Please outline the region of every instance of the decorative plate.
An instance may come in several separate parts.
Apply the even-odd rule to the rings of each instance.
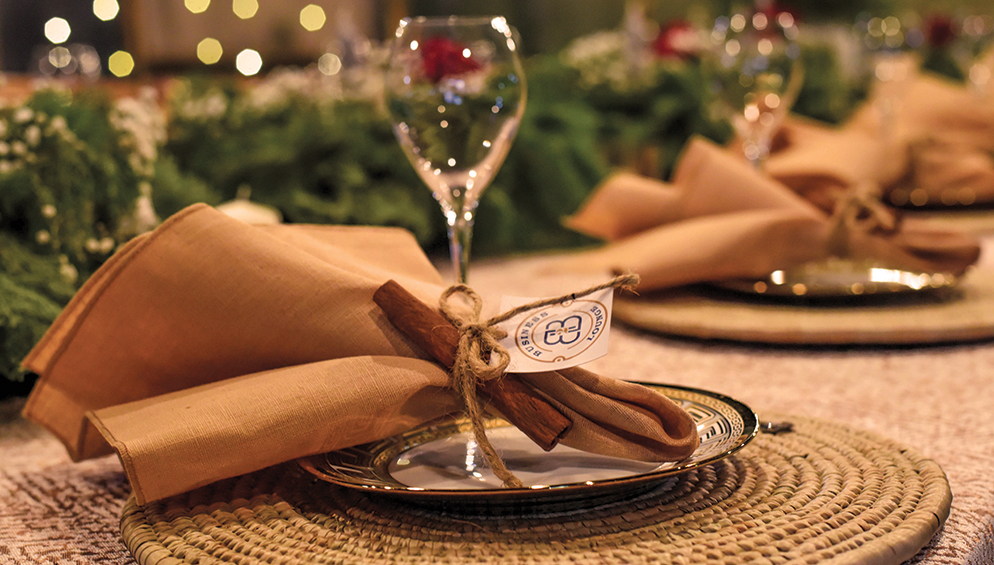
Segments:
[[[769,275],[757,280],[735,279],[712,283],[716,286],[749,294],[785,298],[801,298],[805,299],[871,297],[878,295],[911,294],[929,292],[954,286],[957,282],[957,277],[949,273],[928,273],[889,268],[871,262],[832,258],[824,261],[807,263],[790,268],[774,271]]]
[[[508,422],[498,418],[488,420],[488,436],[508,466],[528,487],[521,489],[500,488],[501,483],[486,466],[485,458],[478,450],[466,419],[455,418],[427,425],[384,440],[298,460],[305,469],[320,479],[342,486],[401,497],[419,503],[467,504],[478,510],[483,507],[525,506],[540,502],[547,509],[549,503],[595,503],[633,494],[655,486],[669,477],[724,458],[745,446],[759,431],[757,415],[741,402],[716,393],[690,388],[641,383],[662,393],[683,407],[697,423],[701,444],[691,457],[681,461],[659,463],[635,461],[588,453],[560,445],[549,452],[544,451]]]

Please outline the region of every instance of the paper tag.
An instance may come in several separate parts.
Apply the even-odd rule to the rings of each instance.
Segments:
[[[603,356],[607,353],[613,294],[613,288],[609,288],[569,301],[528,311],[499,324],[508,334],[501,342],[512,358],[506,372],[525,373],[551,371],[583,364]],[[521,305],[534,302],[535,298],[505,297],[501,300],[501,311],[506,311]]]

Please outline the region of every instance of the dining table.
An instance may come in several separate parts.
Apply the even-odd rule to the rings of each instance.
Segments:
[[[615,321],[611,328],[608,354],[588,364],[588,369],[623,380],[688,387],[716,392],[744,403],[764,419],[764,415],[832,422],[878,435],[910,447],[936,463],[945,474],[953,497],[946,522],[907,564],[922,565],[985,565],[994,563],[994,339],[917,344],[777,344],[674,335],[643,329]],[[74,463],[54,435],[22,417],[23,397],[0,401],[0,564],[133,564],[136,560],[122,541],[121,514],[132,489],[114,455]],[[566,252],[552,251],[519,255],[475,258],[470,269],[470,285],[484,295],[547,296],[567,293],[604,279],[602,274],[572,272],[554,267]],[[994,267],[994,235],[982,235],[983,247],[977,271]],[[444,258],[436,262],[443,273],[449,268]]]

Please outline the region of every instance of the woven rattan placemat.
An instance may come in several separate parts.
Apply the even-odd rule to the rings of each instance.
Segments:
[[[675,336],[785,345],[917,345],[970,341],[994,338],[994,271],[988,268],[971,271],[957,287],[919,296],[870,297],[866,299],[815,302],[789,301],[737,294],[730,291],[691,287],[649,294],[634,298],[620,296],[615,299],[613,318],[634,327]]]
[[[793,418],[794,430],[776,435],[762,434],[737,454],[711,465],[669,478],[649,491],[592,507],[564,506],[500,512],[418,506],[394,497],[366,493],[321,482],[291,463],[205,487],[190,493],[139,507],[132,496],[123,510],[122,531],[126,545],[141,565],[222,562],[245,564],[276,563],[590,563],[607,564],[635,562],[741,564],[803,563],[884,565],[900,563],[916,555],[947,518],[952,497],[944,473],[936,463],[891,440],[824,421]]]
[[[928,210],[908,210],[904,212],[907,217],[926,220],[938,227],[980,235],[994,234],[994,208],[988,203],[981,208],[975,209],[958,209],[944,210],[940,209]]]

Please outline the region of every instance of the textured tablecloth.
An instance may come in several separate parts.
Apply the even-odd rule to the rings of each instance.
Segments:
[[[908,445],[936,460],[948,475],[953,495],[952,512],[944,528],[909,564],[994,564],[994,342],[915,348],[794,348],[697,341],[657,336],[616,326],[611,335],[610,354],[590,365],[593,370],[619,378],[697,387],[720,392],[745,402],[759,413],[778,412],[845,422],[848,426],[876,432]],[[118,518],[129,489],[117,460],[111,457],[73,464],[53,436],[18,417],[22,400],[0,402],[0,564],[43,563],[134,563],[120,540]],[[543,296],[582,289],[587,283],[604,279],[548,274],[548,257],[530,257],[477,261],[470,275],[472,285],[485,293]],[[981,261],[992,262],[989,250]]]

